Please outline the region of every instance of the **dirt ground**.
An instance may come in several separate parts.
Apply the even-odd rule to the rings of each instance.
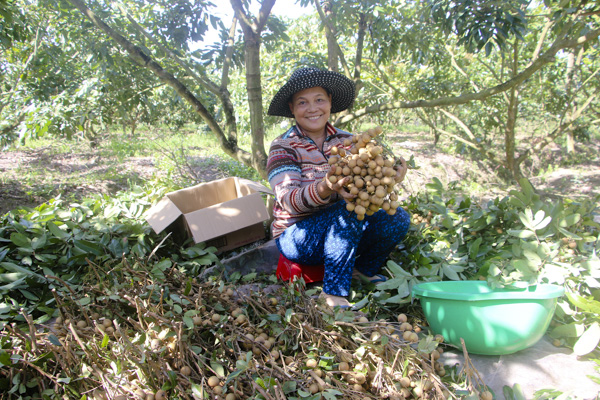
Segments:
[[[106,159],[98,152],[88,151],[58,154],[49,147],[34,150],[2,151],[0,158],[0,215],[21,206],[34,207],[60,194],[65,198],[80,198],[96,193],[110,193],[127,188],[130,182],[142,182],[162,173],[153,157],[132,157],[118,163],[118,173],[109,173],[115,169],[115,161]],[[403,185],[407,195],[423,191],[432,177],[436,177],[444,183],[457,182],[468,192],[483,199],[505,195],[513,187],[501,183],[493,171],[460,155],[452,155],[442,151],[442,146],[434,146],[426,133],[418,132],[411,134],[397,134],[387,136],[395,153],[409,159],[412,154],[419,169],[410,170]],[[557,145],[534,158],[525,173],[530,173],[529,179],[539,192],[548,196],[578,199],[591,198],[600,195],[600,143],[587,143],[578,147],[576,156],[569,155]],[[199,160],[195,172],[201,181],[208,181],[226,176],[208,160]],[[533,177],[531,171],[545,170]],[[87,179],[86,175],[102,178]],[[54,177],[49,184],[47,176]]]

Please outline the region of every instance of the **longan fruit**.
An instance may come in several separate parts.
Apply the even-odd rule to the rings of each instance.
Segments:
[[[491,392],[487,391],[485,391],[480,394],[480,399],[483,400],[493,400],[493,396]]]
[[[312,369],[316,368],[318,364],[318,361],[315,359],[307,359],[306,362],[306,367]]]
[[[344,361],[343,361],[338,364],[338,370],[341,371],[348,371],[350,368],[348,363]]]
[[[215,387],[220,384],[220,379],[216,376],[211,376],[208,380],[208,382],[207,382],[209,386],[214,388]]]

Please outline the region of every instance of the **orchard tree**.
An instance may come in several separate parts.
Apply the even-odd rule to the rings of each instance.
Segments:
[[[494,164],[502,164],[513,178],[521,177],[520,165],[531,154],[564,133],[571,134],[577,131],[576,123],[587,109],[597,109],[593,67],[588,65],[600,34],[597,4],[583,1],[556,2],[548,0],[543,4],[531,4],[516,0],[501,2],[487,0],[463,1],[432,0],[421,2],[362,0],[335,1],[299,0],[302,5],[315,8],[319,23],[305,27],[310,38],[307,49],[294,53],[285,49],[295,45],[286,42],[285,23],[270,15],[275,0],[263,0],[256,9],[248,1],[230,0],[234,18],[224,22],[211,15],[212,4],[208,1],[166,0],[155,1],[129,0],[116,3],[103,0],[62,0],[58,3],[40,0],[35,5],[55,14],[56,30],[78,33],[79,26],[87,35],[63,35],[74,56],[84,52],[82,42],[93,55],[103,50],[120,63],[102,62],[100,68],[140,81],[134,92],[151,91],[160,84],[170,87],[206,125],[226,154],[255,169],[265,178],[266,153],[264,147],[265,121],[263,107],[279,82],[292,66],[309,64],[340,71],[356,82],[360,92],[354,108],[336,116],[335,124],[340,126],[364,118],[403,109],[415,109],[436,135],[449,135]],[[541,95],[530,89],[544,70],[552,70],[569,52],[575,55],[565,69],[564,95],[577,103],[553,113],[559,125],[524,148],[516,148],[517,121],[527,93],[528,103]],[[207,49],[190,49],[189,44],[202,38],[211,27],[219,30],[223,43]],[[490,126],[501,131],[503,139],[502,153],[498,152],[487,130]],[[241,147],[237,140],[247,127],[252,138],[250,151]],[[146,100],[138,97],[117,107],[134,109]],[[480,114],[483,126],[473,111],[482,105],[494,113]],[[280,63],[263,64],[269,56],[284,57]],[[239,97],[241,85],[246,98]],[[457,128],[445,129],[448,122]]]
[[[545,146],[565,134],[588,124],[582,118],[586,110],[595,105],[599,86],[592,78],[598,68],[593,56],[597,51],[600,26],[598,5],[583,1],[537,4],[517,0],[499,3],[490,1],[454,1],[436,0],[428,2],[409,3],[389,1],[374,5],[371,0],[344,2],[326,2],[329,7],[327,15],[320,13],[324,25],[345,26],[347,34],[339,33],[334,49],[348,48],[348,43],[359,43],[362,17],[358,7],[352,8],[349,3],[373,9],[368,23],[369,41],[367,63],[361,70],[379,79],[368,79],[369,93],[363,93],[366,101],[337,121],[342,124],[373,113],[402,109],[414,109],[424,122],[436,133],[450,136],[478,154],[491,165],[502,165],[512,180],[522,177],[521,164]],[[549,130],[538,132],[535,138],[517,149],[516,131],[524,91],[532,108],[541,98],[532,98],[534,90],[546,70],[558,71],[563,80],[552,83],[561,87],[563,106],[554,110]],[[503,152],[499,152],[485,130],[501,129]],[[437,125],[439,114],[456,127],[450,131]],[[471,124],[464,118],[479,108],[486,110],[485,114],[471,119],[477,123]],[[563,61],[569,53],[579,55],[576,68],[574,60],[570,68]],[[341,17],[347,10],[355,10],[354,18]],[[584,85],[586,90],[573,90]]]

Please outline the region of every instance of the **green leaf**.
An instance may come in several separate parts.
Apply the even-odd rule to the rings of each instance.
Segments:
[[[479,237],[477,239],[469,244],[469,257],[473,260],[475,260],[479,252],[479,248],[481,243],[482,243],[482,239],[483,238]]]
[[[535,233],[533,231],[529,230],[519,230],[509,229],[507,232],[509,235],[518,237],[522,239],[529,239],[535,237]]]
[[[402,276],[408,278],[413,277],[411,276],[413,275],[406,271],[399,265],[395,262],[391,260],[389,260],[386,264],[386,266],[390,272],[390,274],[394,277]]]
[[[74,243],[76,247],[82,250],[87,253],[91,253],[97,256],[102,256],[103,254],[102,248],[96,243],[85,240],[74,240]]]
[[[445,263],[443,264],[442,265],[442,269],[445,276],[452,280],[457,281],[461,280],[461,279],[457,272],[453,269],[451,265]]]
[[[36,302],[39,301],[39,298],[29,291],[24,289],[19,289],[19,290],[23,296],[29,300]]]
[[[549,335],[555,338],[564,337],[579,337],[583,334],[585,330],[585,325],[578,323],[571,323],[569,324],[562,325],[555,327]]]
[[[48,340],[53,344],[57,346],[61,346],[62,348],[62,345],[58,338],[54,334],[50,334],[49,336],[48,334]]]
[[[24,273],[15,272],[11,273],[4,273],[0,274],[0,282],[6,283],[10,282],[14,282],[28,276],[28,274]]]
[[[369,298],[370,297],[366,296],[363,298],[358,302],[354,303],[353,307],[355,310],[359,310],[365,307],[369,302]]]
[[[0,365],[5,366],[11,366],[12,364],[11,362],[9,353],[4,350],[0,349]]]
[[[297,391],[297,382],[295,381],[287,381],[283,383],[282,388],[282,389],[286,395],[287,394],[292,393]]]
[[[447,229],[451,229],[453,226],[453,219],[447,216],[442,220],[442,225]]]
[[[560,221],[559,226],[563,228],[566,228],[573,225],[577,224],[581,219],[581,215],[576,213],[574,214],[570,214]]]
[[[195,399],[203,399],[204,397],[204,393],[203,388],[202,386],[198,384],[192,383],[192,393]]]
[[[69,233],[66,232],[61,229],[53,222],[47,222],[47,227],[51,234],[60,239],[66,239],[70,237]]]
[[[531,201],[534,197],[535,194],[534,189],[529,180],[525,178],[521,178],[519,181],[519,185],[521,188],[527,200],[527,203],[531,202]]]
[[[192,319],[193,318],[187,317],[189,316],[184,316],[183,319],[183,321],[188,328],[189,329],[193,329],[194,327],[194,323]]]
[[[557,230],[567,237],[577,240],[581,240],[582,238],[578,235],[567,230],[561,227],[558,227]]]
[[[81,298],[76,302],[81,306],[86,306],[86,305],[90,304],[91,300],[92,299],[88,296],[86,296]]]
[[[547,217],[546,218],[544,210],[539,210],[535,215],[535,216],[532,222],[534,231],[535,230],[540,230],[547,226],[551,221],[553,219],[549,216]]]
[[[18,247],[21,247],[30,249],[32,248],[31,244],[31,240],[25,235],[21,233],[15,232],[13,232],[10,236],[10,241]]]
[[[21,273],[25,274],[29,276],[34,276],[42,280],[46,280],[44,279],[46,278],[26,268],[24,268],[20,266],[13,263],[7,262],[2,262],[1,261],[0,266],[9,271]]]
[[[579,356],[582,356],[591,352],[594,350],[600,341],[600,326],[598,322],[594,322],[583,334],[575,344],[573,348],[573,353]]]
[[[573,305],[579,308],[583,311],[593,313],[597,315],[600,314],[600,302],[592,299],[588,299],[575,293],[567,293],[568,298]]]
[[[109,336],[106,334],[104,334],[103,339],[101,343],[101,348],[105,348],[108,345],[109,341]]]
[[[211,367],[217,376],[217,377],[221,378],[225,377],[225,371],[224,367],[220,364],[214,361],[211,361],[210,363]]]

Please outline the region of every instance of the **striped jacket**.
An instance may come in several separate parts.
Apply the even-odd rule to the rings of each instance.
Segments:
[[[308,216],[324,208],[340,199],[339,195],[335,194],[326,199],[321,199],[317,191],[317,184],[325,177],[329,167],[328,160],[332,146],[343,147],[344,139],[351,138],[352,134],[341,130],[328,123],[326,127],[327,131],[327,137],[322,150],[318,149],[317,145],[296,126],[292,126],[288,131],[274,140],[271,145],[267,165],[268,178],[271,187],[275,193],[274,219],[271,228],[271,234],[273,238],[277,237],[288,227]]]

